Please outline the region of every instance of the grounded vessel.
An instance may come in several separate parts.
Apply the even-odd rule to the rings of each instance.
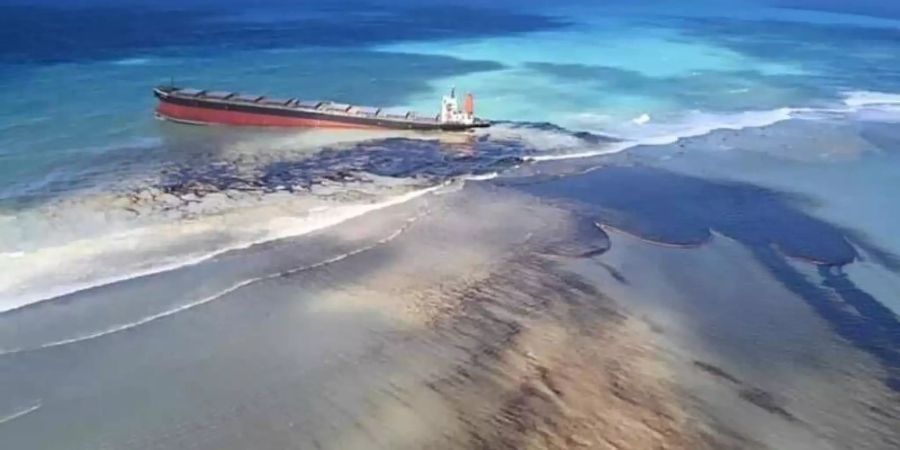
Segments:
[[[163,119],[184,123],[209,125],[214,124],[241,126],[367,129],[389,129],[459,131],[489,126],[490,122],[474,117],[474,97],[467,93],[461,109],[454,91],[443,97],[440,114],[433,117],[423,117],[415,113],[375,107],[359,106],[329,101],[312,101],[241,94],[224,91],[209,91],[168,86],[161,86],[154,89],[154,94],[159,100],[157,116]]]

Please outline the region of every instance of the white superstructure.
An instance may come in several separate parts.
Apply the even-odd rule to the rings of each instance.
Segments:
[[[440,123],[448,123],[471,124],[475,122],[474,109],[474,100],[471,94],[467,94],[465,100],[464,108],[460,109],[455,93],[455,89],[452,89],[449,96],[443,96],[441,108],[440,119]]]

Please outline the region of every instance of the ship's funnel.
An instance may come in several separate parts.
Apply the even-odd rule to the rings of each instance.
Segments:
[[[474,98],[471,93],[467,93],[464,100],[464,105],[463,109],[466,114],[470,115],[474,115]]]

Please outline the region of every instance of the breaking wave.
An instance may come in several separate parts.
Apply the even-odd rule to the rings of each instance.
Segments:
[[[872,106],[888,106],[893,105],[900,106],[900,94],[870,91],[851,91],[844,94],[844,104],[852,108],[858,108]]]
[[[873,109],[895,119],[900,115],[900,94],[868,91],[850,91],[843,94],[842,106],[827,108],[782,107],[770,110],[747,111],[732,113],[715,113],[692,111],[672,119],[659,121],[645,113],[631,120],[611,126],[608,116],[582,115],[578,124],[589,130],[602,130],[603,135],[583,132],[579,135],[560,127],[542,128],[543,135],[521,135],[536,147],[554,151],[544,154],[525,156],[526,160],[536,162],[595,157],[621,152],[640,145],[670,145],[687,138],[702,136],[718,130],[739,130],[765,127],[796,118],[816,119],[819,115],[859,113],[864,110]],[[596,140],[584,139],[584,135],[605,137],[600,146]]]
[[[648,145],[667,145],[675,143],[682,139],[705,135],[716,130],[739,130],[747,128],[764,127],[793,118],[797,110],[789,108],[781,108],[767,111],[749,111],[737,113],[709,113],[696,111],[685,114],[673,120],[656,122],[647,115],[638,116],[643,120],[631,120],[612,126],[604,116],[595,123],[582,120],[581,125],[590,130],[603,130],[605,134],[596,134],[592,132],[573,133],[562,128],[544,130],[544,135],[538,136],[524,134],[523,138],[537,147],[549,150],[541,153],[525,156],[524,160],[536,162],[586,158],[615,154],[637,146]]]
[[[0,299],[0,313],[7,312],[45,301],[97,287],[164,272],[200,263],[230,251],[245,249],[258,244],[275,240],[299,236],[322,230],[368,213],[404,203],[423,196],[442,188],[445,185],[437,185],[392,197],[376,203],[335,206],[310,210],[305,218],[297,218],[282,220],[279,227],[273,227],[262,237],[248,241],[240,242],[201,254],[165,263],[159,263],[143,269],[87,281],[70,283],[57,286],[51,289],[41,289],[23,292],[15,291]],[[28,256],[19,253],[10,253],[9,259],[15,258],[17,264],[22,264],[22,260]],[[113,237],[108,244],[114,248],[123,245],[122,239]],[[151,240],[155,239],[152,235],[132,237],[133,241]],[[43,286],[39,277],[35,277],[38,285]],[[95,241],[92,245],[101,245]]]
[[[24,352],[58,347],[95,339],[136,328],[161,319],[207,304],[250,285],[261,282],[321,268],[374,249],[390,242],[398,237],[411,227],[418,217],[414,216],[406,221],[401,228],[369,245],[331,257],[322,261],[267,275],[246,279],[210,295],[194,301],[127,323],[108,328],[88,334],[82,335],[67,339],[46,343],[32,348],[0,349],[0,356],[15,354]]]
[[[6,416],[0,417],[0,425],[17,419],[36,411],[42,407],[42,403],[39,402],[29,407],[24,409],[13,413]]]
[[[154,61],[152,58],[142,57],[135,57],[133,58],[126,58],[117,60],[112,62],[113,65],[124,66],[141,66],[149,64]]]

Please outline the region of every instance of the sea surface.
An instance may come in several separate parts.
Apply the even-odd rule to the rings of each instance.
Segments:
[[[0,0],[0,383],[0,441],[23,448],[285,448],[285,441],[345,449],[367,441],[345,441],[337,430],[352,427],[369,382],[347,374],[348,393],[329,377],[374,351],[355,344],[415,333],[392,316],[359,306],[369,296],[428,291],[445,277],[468,277],[518,248],[542,248],[542,232],[576,221],[567,249],[601,237],[604,243],[568,268],[665,333],[658,344],[689,362],[671,375],[704,414],[716,416],[747,448],[892,448],[898,441],[900,367],[900,3],[874,0],[564,1],[206,1]],[[154,118],[153,85],[173,83],[182,86],[383,106],[432,114],[450,88],[475,94],[477,115],[496,121],[492,128],[459,135],[247,129],[177,125]],[[689,371],[700,367],[751,390],[739,391],[788,423],[779,425],[730,405]],[[414,364],[386,357],[370,364],[380,380],[426,377],[433,353]],[[353,314],[317,316],[326,298],[341,298]],[[395,436],[375,433],[378,447],[394,448]],[[307,399],[329,413],[300,412]],[[317,391],[324,383],[343,393],[334,398]],[[832,412],[853,398],[866,404]],[[268,390],[248,390],[257,378]]]

